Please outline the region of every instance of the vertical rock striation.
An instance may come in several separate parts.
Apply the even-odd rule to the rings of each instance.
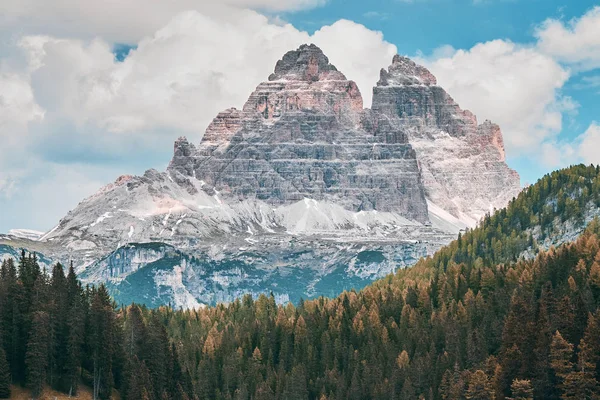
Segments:
[[[150,169],[141,176],[123,176],[86,199],[64,217],[55,228],[33,243],[52,259],[66,263],[71,260],[87,283],[107,282],[121,301],[158,305],[172,302],[182,307],[227,300],[243,295],[273,292],[281,300],[337,294],[343,290],[360,287],[403,266],[408,266],[452,240],[461,228],[474,225],[487,210],[504,206],[520,189],[518,175],[506,166],[501,129],[487,120],[479,126],[475,115],[460,108],[427,69],[397,55],[374,89],[372,109],[364,109],[360,89],[333,66],[317,46],[305,45],[284,55],[266,82],[259,84],[241,109],[230,108],[218,114],[208,127],[201,142],[193,145],[184,136],[175,141],[173,158],[165,173]]]
[[[437,85],[436,79],[428,70],[405,57],[395,56],[388,70],[381,69],[381,77],[373,92],[373,112],[389,116],[391,125],[398,127],[408,135],[410,143],[415,150],[422,174],[424,189],[429,200],[465,223],[472,226],[488,211],[505,206],[520,190],[520,182],[518,174],[506,165],[502,134],[498,126],[488,121],[478,126],[476,117],[470,111],[462,110],[444,89]]]
[[[279,61],[268,81],[261,83],[251,95],[241,111],[232,109],[220,113],[209,126],[200,145],[196,148],[183,139],[175,144],[175,156],[169,167],[172,177],[181,182],[192,176],[205,182],[204,190],[210,193],[217,193],[225,199],[236,200],[256,199],[272,205],[287,205],[307,198],[339,204],[352,211],[370,210],[393,211],[420,222],[427,221],[427,208],[415,153],[402,130],[389,124],[381,115],[364,110],[359,88],[334,67],[318,47],[303,45],[298,50],[289,52]]]

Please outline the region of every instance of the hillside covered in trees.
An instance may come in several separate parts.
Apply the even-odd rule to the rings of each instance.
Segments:
[[[33,397],[37,397],[46,385],[58,391],[75,396],[81,383],[92,388],[94,399],[110,399],[114,388],[118,389],[123,399],[185,399],[192,394],[191,379],[181,368],[176,350],[167,336],[164,319],[168,314],[148,311],[144,317],[137,305],[117,310],[105,287],[82,287],[71,267],[66,275],[62,266],[58,263],[49,274],[41,270],[36,258],[23,252],[17,263],[10,259],[3,262],[0,271],[0,398],[9,398],[11,383],[29,388]]]
[[[545,239],[557,234],[564,222],[584,226],[588,209],[600,206],[600,170],[595,167],[578,166],[548,175],[525,191],[506,208],[484,219],[480,226],[410,269],[402,270],[358,292],[350,291],[332,299],[323,298],[280,306],[272,296],[245,297],[227,305],[188,311],[150,310],[136,306],[118,307],[112,303],[104,288],[81,288],[71,270],[66,277],[57,265],[48,278],[40,272],[35,259],[24,255],[16,262],[3,262],[0,284],[0,398],[6,394],[9,381],[29,386],[36,394],[44,383],[68,393],[82,383],[93,388],[97,398],[108,399],[115,388],[123,399],[418,399],[599,399],[600,395],[600,222],[594,219],[576,241],[533,255]]]

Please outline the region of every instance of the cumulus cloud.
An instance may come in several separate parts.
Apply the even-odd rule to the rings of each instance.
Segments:
[[[600,149],[600,126],[597,122],[593,122],[584,133],[581,134],[571,141],[554,141],[543,144],[541,153],[543,162],[550,167],[555,168],[571,164],[581,163],[588,164],[600,164],[600,154],[597,149]]]
[[[379,78],[379,72],[381,68],[387,68],[391,63],[393,57],[397,52],[396,46],[385,41],[381,32],[371,30],[360,24],[347,20],[340,20],[332,25],[324,27],[314,33],[310,40],[319,46],[329,58],[334,65],[345,74],[347,78],[355,81],[360,89],[366,107],[370,107],[372,100],[372,89]]]
[[[266,17],[253,11],[246,10],[234,20],[219,20],[194,11],[189,11],[178,15],[153,35],[143,39],[123,62],[116,61],[109,45],[98,38],[90,42],[38,36],[24,38],[19,44],[27,54],[31,67],[31,87],[38,105],[49,114],[48,120],[70,121],[76,128],[74,134],[81,135],[101,129],[119,141],[124,139],[118,135],[140,133],[144,135],[161,132],[172,138],[175,131],[190,135],[197,141],[215,113],[232,106],[240,108],[256,85],[267,78],[277,61],[287,51],[307,42],[313,42],[322,47],[333,63],[351,79],[356,80],[364,95],[366,104],[370,104],[371,90],[381,67],[389,64],[397,48],[384,41],[382,34],[350,21],[342,20],[320,29],[311,36],[288,25],[273,25]]]
[[[214,16],[225,16],[235,14],[239,9],[250,8],[274,12],[293,11],[323,5],[327,0],[173,0],[166,1],[156,0],[105,0],[100,2],[73,0],[9,0],[0,2],[0,30],[21,33],[39,33],[62,37],[91,38],[98,36],[112,42],[135,43],[144,37],[152,34],[169,22],[176,15],[184,11],[193,10]]]
[[[14,85],[20,85],[10,97],[11,109],[5,107],[27,135],[20,137],[12,152],[14,158],[26,155],[48,165],[119,165],[122,173],[138,173],[149,167],[163,168],[170,158],[173,139],[183,134],[198,142],[207,125],[219,111],[234,106],[240,108],[258,83],[267,79],[277,61],[289,50],[297,48],[300,44],[313,42],[320,46],[338,68],[358,83],[368,106],[380,68],[389,64],[397,49],[383,39],[383,35],[351,21],[342,20],[322,28],[311,35],[279,20],[274,20],[252,10],[231,8],[231,13],[223,14],[189,11],[180,13],[159,29],[139,41],[123,62],[116,61],[110,42],[104,38],[87,39],[58,37],[50,35],[26,35],[18,39],[11,54],[23,61],[12,71],[22,71],[19,80],[12,79]],[[85,182],[83,175],[63,177],[56,173],[52,185],[59,190],[79,179]],[[81,198],[63,200],[63,214]],[[21,181],[36,173],[31,167]],[[116,177],[103,173],[105,182]],[[13,112],[17,104],[19,112]]]
[[[562,93],[562,88],[570,78],[583,71],[592,70],[600,67],[600,7],[595,7],[580,17],[567,21],[548,19],[536,28],[534,34],[535,42],[528,44],[516,44],[506,40],[497,40],[478,44],[467,50],[457,50],[449,46],[442,46],[422,61],[437,75],[439,83],[447,89],[463,107],[472,110],[480,119],[489,119],[501,125],[508,153],[511,157],[530,156],[553,168],[577,162],[597,162],[590,150],[591,146],[597,144],[596,133],[597,125],[593,124],[586,132],[573,139],[562,137],[564,119],[576,114],[579,105],[572,99]],[[588,89],[599,86],[598,76],[586,76],[571,87],[579,89]]]
[[[581,17],[566,22],[555,19],[548,19],[536,29],[535,34],[538,40],[538,48],[543,52],[556,58],[561,61],[572,64],[578,69],[588,70],[600,67],[600,5],[593,8]]]
[[[41,107],[39,107],[35,100],[28,78],[17,73],[4,73],[0,72],[0,138],[4,144],[10,144],[17,140],[21,135],[27,132],[27,126],[29,122],[43,118],[44,113]]]
[[[502,129],[508,153],[513,157],[530,152],[559,133],[562,126],[563,113],[574,110],[576,105],[570,98],[561,96],[560,90],[569,77],[569,71],[552,58],[529,46],[523,46],[504,40],[496,40],[478,44],[468,50],[456,50],[446,46],[434,52],[433,56],[422,60],[438,78],[438,83],[446,89],[462,107],[473,111],[481,121],[489,119],[499,124]]]
[[[600,148],[600,126],[595,122],[590,125],[590,126],[577,140],[578,146],[578,150],[577,152],[583,162],[588,163],[600,164],[600,152],[598,151]]]
[[[97,166],[85,164],[74,165],[65,165],[32,161],[28,168],[27,175],[20,176],[20,184],[16,188],[14,183],[8,194],[2,195],[2,180],[0,176],[0,202],[2,231],[6,232],[9,228],[22,227],[37,228],[41,230],[48,230],[57,224],[59,218],[65,215],[68,210],[86,197],[92,194],[105,184],[107,175],[116,176],[121,173],[123,167]]]

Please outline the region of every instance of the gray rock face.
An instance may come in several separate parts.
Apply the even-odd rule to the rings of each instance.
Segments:
[[[486,212],[503,207],[521,190],[519,175],[506,165],[502,134],[498,126],[488,121],[478,126],[476,117],[470,112],[462,109],[437,83],[435,77],[425,68],[404,57],[396,56],[388,70],[381,70],[381,78],[373,92],[373,111],[388,116],[391,124],[407,133],[411,146],[415,149],[422,174],[423,184],[427,199],[469,225],[474,225]]]
[[[315,44],[305,45],[300,46],[297,50],[287,52],[282,59],[277,62],[274,73],[269,76],[268,81],[285,80],[297,80],[310,82],[328,80],[346,80],[346,77],[331,64],[328,59]]]
[[[452,240],[460,229],[473,225],[492,207],[502,208],[519,189],[519,176],[505,165],[501,129],[488,121],[478,126],[475,115],[461,109],[427,70],[404,57],[395,56],[389,70],[383,70],[374,92],[372,109],[365,109],[359,88],[334,67],[315,45],[305,45],[284,55],[267,81],[259,84],[241,110],[233,108],[219,113],[208,127],[202,141],[196,145],[181,137],[175,141],[173,158],[165,173],[150,169],[142,176],[123,176],[86,199],[64,217],[54,229],[35,241],[22,245],[66,264],[72,260],[85,282],[108,282],[119,300],[157,305],[169,302],[182,307],[232,300],[235,296],[274,292],[281,301],[324,295],[333,296],[345,289],[359,288],[399,267],[407,266]],[[0,242],[13,248],[18,239],[0,236]]]
[[[388,123],[384,115],[363,111],[361,94],[356,85],[335,69],[317,46],[304,46],[287,54],[278,63],[268,82],[261,83],[245,104],[242,111],[231,109],[220,113],[208,128],[198,148],[184,140],[178,140],[175,146],[175,156],[168,169],[172,177],[183,184],[190,177],[200,179],[205,183],[204,190],[208,193],[218,193],[227,200],[257,199],[272,205],[288,205],[306,198],[335,203],[353,211],[370,210],[397,212],[408,218],[421,222],[428,221],[427,208],[415,152],[409,144],[406,133]]]

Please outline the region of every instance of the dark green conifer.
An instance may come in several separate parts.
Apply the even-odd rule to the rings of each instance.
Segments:
[[[10,369],[7,361],[5,352],[2,346],[0,341],[0,399],[6,399],[10,398],[11,392],[11,387],[10,389],[11,384]]]

